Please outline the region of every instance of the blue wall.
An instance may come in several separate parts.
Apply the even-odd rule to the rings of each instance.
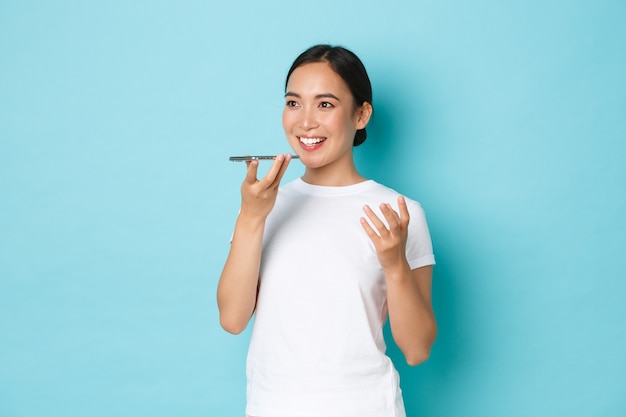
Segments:
[[[230,154],[287,152],[280,121],[284,75],[294,56],[315,42],[345,44],[363,58],[374,84],[376,111],[367,143],[356,151],[361,172],[421,201],[427,212],[438,262],[434,279],[434,302],[441,331],[429,362],[414,369],[405,366],[395,346],[389,349],[400,370],[409,416],[626,416],[626,308],[623,299],[626,288],[626,3],[620,1],[441,1],[245,2],[157,1],[57,2],[3,0],[0,11],[0,416],[243,416],[247,333],[236,338],[219,329],[214,293],[237,209],[243,166],[226,161]],[[295,179],[303,170],[294,163],[286,177]]]

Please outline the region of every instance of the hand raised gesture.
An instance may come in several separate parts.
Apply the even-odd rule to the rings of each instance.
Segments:
[[[275,202],[280,182],[288,166],[291,159],[291,154],[284,155],[279,153],[275,159],[267,174],[261,179],[257,179],[259,161],[255,160],[246,162],[247,168],[247,173],[245,178],[241,187],[242,202],[241,209],[241,215],[261,220],[264,220],[271,211]]]
[[[380,209],[387,223],[387,225],[376,215],[370,207],[366,205],[363,209],[371,224],[363,217],[360,219],[363,228],[373,243],[377,254],[378,259],[384,271],[403,266],[406,264],[406,256],[405,252],[408,233],[408,228],[410,217],[405,199],[401,195],[398,199],[399,213],[392,209],[390,205],[386,203],[380,205]]]

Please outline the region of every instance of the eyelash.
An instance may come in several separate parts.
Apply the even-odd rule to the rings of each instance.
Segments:
[[[332,103],[328,102],[321,102],[318,106],[324,109],[326,109],[333,108],[334,106]],[[299,106],[299,105],[296,101],[292,100],[288,100],[286,103],[286,106],[289,107],[295,107]]]

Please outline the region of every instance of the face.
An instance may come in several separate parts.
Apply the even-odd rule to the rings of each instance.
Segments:
[[[369,103],[355,107],[354,99],[348,87],[341,77],[332,70],[327,62],[305,64],[295,69],[288,80],[282,121],[287,140],[307,169],[336,169],[340,170],[354,167],[352,152],[355,131],[366,127],[371,111]]]

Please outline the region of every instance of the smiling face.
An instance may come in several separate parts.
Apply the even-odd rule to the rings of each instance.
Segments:
[[[286,136],[289,143],[306,167],[303,179],[308,182],[321,185],[347,185],[362,181],[355,168],[352,153],[354,137],[357,130],[365,128],[371,114],[371,106],[368,102],[356,107],[352,94],[343,79],[325,62],[317,62],[303,65],[295,69],[288,80],[282,121]]]

